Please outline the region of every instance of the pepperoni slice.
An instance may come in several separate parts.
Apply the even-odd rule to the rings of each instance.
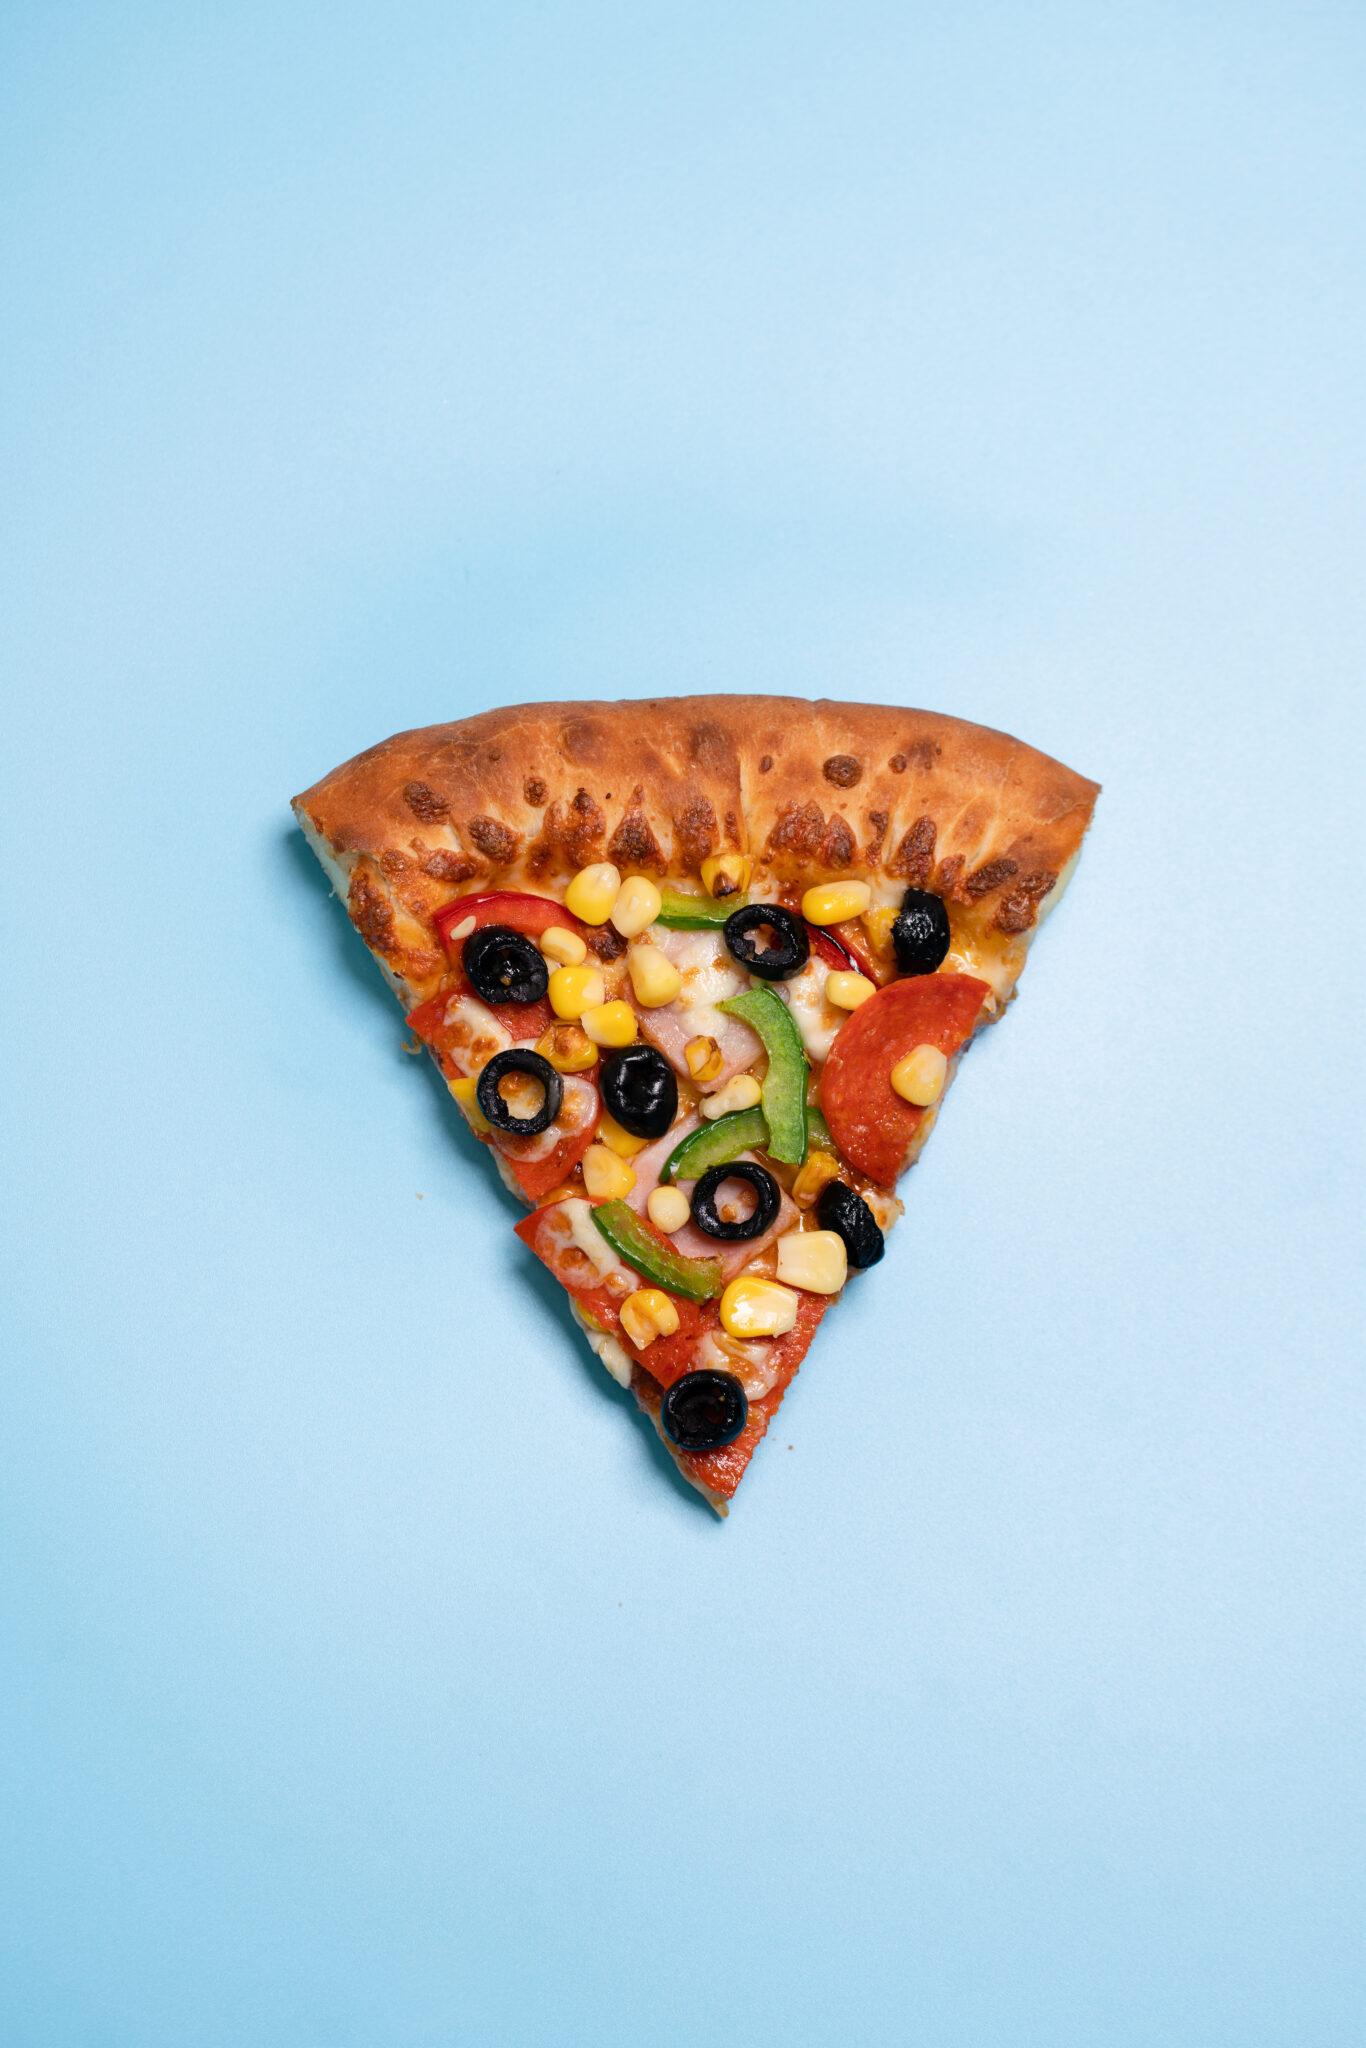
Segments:
[[[972,976],[939,973],[895,981],[865,1001],[839,1030],[822,1071],[819,1103],[839,1151],[857,1169],[880,1186],[891,1188],[902,1169],[928,1111],[906,1102],[891,1088],[890,1073],[902,1057],[921,1044],[930,1044],[952,1057],[971,1035],[989,989],[986,983]]]

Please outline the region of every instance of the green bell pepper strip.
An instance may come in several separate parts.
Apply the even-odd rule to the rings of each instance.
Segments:
[[[647,1282],[693,1302],[702,1302],[720,1295],[723,1290],[720,1261],[687,1258],[659,1239],[624,1201],[616,1200],[596,1205],[591,1211],[593,1222],[611,1249]]]
[[[661,911],[655,921],[669,928],[692,930],[721,930],[730,916],[747,902],[747,893],[739,892],[721,899],[706,896],[685,894],[666,887],[661,892]]]
[[[805,1158],[807,1143],[807,1118],[805,1101],[809,1070],[802,1040],[789,1010],[772,988],[763,985],[717,1004],[718,1009],[745,1022],[758,1034],[768,1055],[768,1071],[762,1086],[762,1108],[769,1132],[768,1152],[777,1161],[799,1165]]]
[[[807,1106],[807,1122],[808,1151],[812,1148],[834,1152],[838,1149],[824,1117],[818,1108]]]
[[[732,1161],[745,1151],[768,1147],[769,1135],[767,1123],[761,1108],[754,1107],[724,1115],[712,1122],[703,1124],[680,1141],[660,1169],[660,1184],[683,1180],[695,1180],[712,1167]]]

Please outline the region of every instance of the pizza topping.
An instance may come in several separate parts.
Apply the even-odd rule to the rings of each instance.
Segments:
[[[563,1085],[560,1076],[547,1060],[527,1047],[512,1047],[492,1055],[479,1074],[476,1090],[478,1106],[492,1129],[516,1136],[531,1137],[547,1130],[554,1122],[563,1101]],[[542,1094],[539,1103],[534,1100],[537,1083]],[[508,1082],[510,1099],[503,1092],[503,1083]],[[517,1077],[526,1077],[520,1088]]]
[[[734,893],[717,900],[707,897],[683,893],[666,887],[661,891],[661,907],[656,921],[670,928],[685,930],[721,930],[736,906]]]
[[[922,1139],[929,1110],[906,1101],[891,1085],[891,1071],[905,1054],[924,1044],[934,1045],[948,1058],[958,1051],[975,1029],[989,991],[987,983],[968,975],[930,974],[892,982],[850,1015],[835,1040],[821,1075],[820,1103],[841,1155],[879,1187],[890,1188]]]
[[[528,938],[506,926],[494,924],[477,928],[464,940],[461,964],[465,975],[477,995],[488,1004],[526,1004],[538,1001],[546,995],[550,975],[544,958]]]
[[[637,1037],[637,1019],[634,1011],[628,1002],[618,999],[590,1007],[582,1013],[580,1021],[588,1037],[600,1047],[624,1047],[630,1045]]]
[[[839,1162],[832,1151],[816,1148],[813,1143],[806,1161],[795,1177],[791,1191],[792,1198],[800,1208],[811,1208],[827,1185],[838,1176]]]
[[[721,1324],[727,1334],[736,1339],[780,1336],[793,1329],[797,1321],[799,1297],[790,1289],[766,1278],[742,1277],[730,1282],[722,1295],[720,1303]]]
[[[683,1052],[690,1076],[700,1084],[717,1080],[724,1064],[724,1056],[716,1040],[708,1035],[699,1035],[688,1041]]]
[[[595,966],[581,965],[559,967],[548,979],[549,1001],[557,1017],[569,1021],[580,1019],[586,1010],[604,1004],[606,991],[602,973]]]
[[[587,947],[585,940],[577,933],[564,926],[552,925],[541,935],[539,943],[542,954],[558,965],[567,966],[580,964],[586,959]]]
[[[490,1132],[491,1127],[478,1106],[477,1097],[477,1081],[472,1077],[463,1077],[448,1080],[448,1088],[475,1135],[484,1136]]]
[[[596,1139],[625,1160],[632,1158],[645,1147],[647,1140],[643,1137],[635,1135],[624,1127],[607,1110],[603,1110],[600,1116]]]
[[[825,978],[824,993],[826,1001],[838,1008],[851,1011],[876,993],[876,984],[862,973],[838,971],[829,973]]]
[[[680,1141],[660,1169],[660,1180],[664,1183],[695,1180],[711,1168],[735,1159],[748,1150],[768,1145],[768,1128],[761,1109],[752,1107],[696,1129]]]
[[[936,1045],[924,1044],[916,1047],[896,1062],[891,1071],[891,1084],[896,1093],[909,1103],[921,1107],[928,1107],[938,1100],[943,1091],[947,1076],[947,1057]]]
[[[850,1267],[863,1270],[882,1260],[885,1249],[885,1239],[866,1201],[845,1183],[831,1177],[823,1187],[816,1203],[816,1214],[823,1233],[834,1233],[843,1241]]]
[[[751,871],[751,862],[741,855],[730,853],[705,859],[701,866],[702,879],[709,896],[718,900],[743,896],[748,887]]]
[[[684,1227],[690,1219],[691,1207],[687,1197],[679,1187],[659,1186],[650,1193],[646,1205],[648,1216],[657,1228],[669,1234]]]
[[[631,948],[627,957],[627,968],[636,1002],[644,1008],[659,1008],[677,999],[682,985],[682,978],[677,968],[657,946],[648,943]]]
[[[561,1073],[575,1073],[591,1068],[598,1060],[598,1050],[578,1023],[570,1022],[556,1022],[536,1041],[535,1050]]]
[[[926,891],[909,887],[892,928],[892,937],[898,968],[903,975],[918,976],[933,973],[940,967],[949,949],[951,934],[948,916],[942,898]]]
[[[862,916],[871,905],[871,889],[869,883],[853,880],[836,883],[818,885],[805,891],[801,905],[803,917],[812,925],[825,926]]]
[[[800,1033],[785,1003],[769,988],[756,988],[720,1004],[720,1009],[748,1024],[757,1033],[768,1056],[768,1068],[762,1086],[762,1105],[769,1132],[768,1150],[776,1160],[799,1165],[807,1152],[805,1098],[809,1071]]]
[[[701,1102],[700,1109],[704,1119],[714,1121],[724,1116],[753,1108],[760,1103],[762,1091],[760,1082],[750,1072],[736,1075],[721,1088]]]
[[[748,972],[766,981],[781,980],[801,971],[810,954],[810,944],[804,923],[795,913],[778,904],[754,904],[733,912],[724,923],[725,944],[735,960]]]
[[[794,1230],[777,1239],[777,1278],[780,1283],[825,1295],[836,1295],[846,1282],[848,1270],[847,1250],[843,1238],[833,1230]]]
[[[516,891],[498,890],[464,897],[444,907],[434,918],[437,931],[449,956],[458,963],[460,945],[472,930],[488,925],[502,925],[540,942],[547,932],[555,928],[569,929],[572,921],[560,904],[546,897]]]
[[[644,1350],[657,1338],[671,1336],[678,1331],[680,1324],[679,1310],[668,1295],[658,1288],[634,1290],[621,1305],[619,1313],[622,1326],[628,1338],[639,1350]]]
[[[611,1199],[591,1209],[592,1222],[610,1248],[651,1285],[694,1302],[706,1301],[722,1293],[720,1262],[713,1259],[698,1260],[683,1256],[620,1199]]]
[[[719,1371],[698,1371],[685,1374],[665,1390],[660,1407],[660,1423],[666,1437],[683,1452],[696,1453],[719,1449],[733,1442],[744,1430],[748,1417],[748,1402],[742,1386],[735,1375]]]
[[[763,1236],[778,1218],[782,1200],[781,1189],[771,1173],[754,1161],[737,1159],[707,1169],[697,1180],[691,1200],[692,1220],[705,1235],[725,1243],[749,1242]],[[741,1213],[736,1199],[719,1201],[721,1189],[737,1181],[751,1189],[754,1201],[748,1213]]]
[[[600,1083],[605,1103],[618,1124],[642,1141],[664,1137],[676,1118],[678,1107],[678,1083],[671,1068],[660,1053],[648,1045],[633,1045],[605,1061]]]
[[[611,915],[621,884],[621,876],[615,865],[609,862],[592,863],[578,871],[565,892],[565,907],[585,924],[596,927],[606,924]]]
[[[621,884],[611,908],[610,921],[620,935],[628,939],[638,936],[656,920],[661,907],[661,894],[655,884],[645,876],[636,874],[629,877]]]
[[[636,1173],[629,1164],[606,1146],[595,1142],[588,1147],[581,1161],[584,1188],[593,1202],[623,1201],[636,1185]]]

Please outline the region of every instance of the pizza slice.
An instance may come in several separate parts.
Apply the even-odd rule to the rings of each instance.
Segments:
[[[704,697],[518,706],[392,738],[340,767],[293,802],[302,829],[504,1183],[530,1209],[516,1233],[561,1283],[594,1353],[647,1414],[684,1475],[723,1515],[822,1318],[854,1273],[877,1263],[902,1206],[895,1185],[923,1147],[966,1044],[1009,1004],[1033,937],[1068,885],[1099,787],[1008,736],[952,718],[896,708],[770,697]]]

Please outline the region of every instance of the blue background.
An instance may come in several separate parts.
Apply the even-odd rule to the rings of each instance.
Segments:
[[[272,5],[9,5],[2,20],[6,1141],[0,2037],[7,2048],[453,2048],[467,2044],[920,2044],[938,2048],[1357,2048],[1366,2036],[1360,1102],[1366,19],[1351,6]],[[735,689],[901,699],[1004,725],[1107,784],[1089,851],[1008,1020],[967,1062],[885,1266],[840,1307],[724,1528],[681,1491],[510,1236],[511,1220],[289,823],[288,796],[388,731],[527,697]]]

